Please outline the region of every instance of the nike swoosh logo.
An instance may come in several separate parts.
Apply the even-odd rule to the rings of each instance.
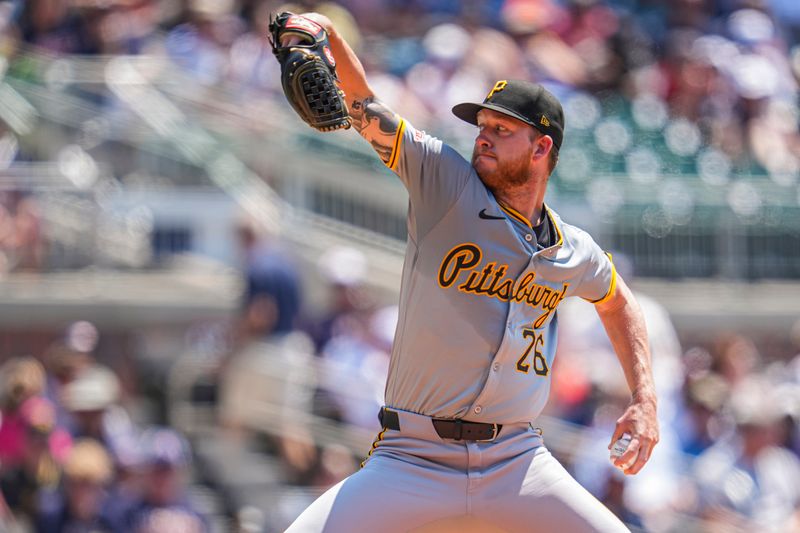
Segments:
[[[501,216],[494,216],[486,213],[486,209],[482,209],[479,213],[479,218],[487,220],[505,220],[506,218],[507,217]]]

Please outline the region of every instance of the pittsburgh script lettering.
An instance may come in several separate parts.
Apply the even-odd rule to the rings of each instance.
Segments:
[[[456,288],[461,292],[495,298],[505,302],[512,301],[526,304],[536,309],[542,309],[543,313],[537,319],[532,326],[537,329],[541,328],[566,295],[569,284],[564,282],[561,291],[534,282],[537,274],[529,272],[516,281],[513,277],[506,277],[508,265],[491,262],[482,267],[480,265],[483,254],[479,246],[472,243],[464,243],[453,248],[443,259],[438,272],[439,285],[445,289],[449,289],[466,273],[466,279]]]

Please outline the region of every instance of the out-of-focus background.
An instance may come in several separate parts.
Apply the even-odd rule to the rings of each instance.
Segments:
[[[320,135],[296,119],[280,90],[279,71],[265,37],[269,14],[284,8],[270,0],[4,0],[0,10],[0,531],[279,532],[319,494],[357,469],[376,432],[397,310],[407,199],[405,191],[354,131]],[[562,99],[566,112],[566,137],[547,202],[609,250],[639,297],[648,320],[660,406],[663,439],[643,473],[627,479],[610,467],[606,446],[629,393],[591,305],[575,301],[560,308],[561,336],[551,401],[541,421],[547,444],[577,478],[636,531],[800,531],[800,153],[798,82],[800,78],[800,2],[793,0],[344,0],[337,3],[298,2],[293,11],[317,10],[330,16],[360,55],[377,95],[410,121],[469,154],[475,130],[450,115],[453,103],[481,99],[498,78],[525,78],[543,83]]]

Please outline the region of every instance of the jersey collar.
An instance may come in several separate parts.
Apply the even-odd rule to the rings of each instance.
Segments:
[[[563,233],[560,226],[560,219],[545,203],[544,205],[547,215],[552,223],[557,233],[558,237],[556,244],[550,248],[561,247],[564,242]]]
[[[545,250],[552,248],[561,247],[563,244],[563,234],[559,224],[558,218],[546,204],[543,203],[545,214],[551,222],[557,233],[557,242],[552,246],[542,249]],[[533,229],[533,225],[526,217],[510,206],[503,203],[496,199],[499,206],[508,216],[526,225],[531,229]]]

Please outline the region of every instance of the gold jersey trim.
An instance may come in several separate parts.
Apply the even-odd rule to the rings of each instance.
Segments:
[[[400,149],[405,128],[405,120],[401,118],[399,123],[394,142],[392,152],[386,166],[396,172],[400,157]]]
[[[506,214],[524,224],[529,228],[534,229],[531,223],[526,217],[510,206],[508,206],[498,201],[498,204],[501,208]]]
[[[378,434],[376,438],[373,442],[369,451],[366,457],[360,464],[359,468],[363,468],[368,459],[371,457],[374,451],[379,445],[379,444],[383,439],[386,432],[388,428],[384,427]]]
[[[549,207],[545,203],[545,208],[549,216],[558,235],[558,239],[555,246],[562,246],[564,241],[562,233],[558,223],[557,224],[556,218],[553,214]]]
[[[616,289],[617,281],[617,274],[615,266],[612,258],[612,254],[605,252],[611,262],[612,266],[612,277],[609,288],[606,294],[601,298],[597,300],[586,300],[596,305],[604,303],[608,301],[614,294]]]
[[[523,215],[511,207],[504,204],[498,201],[498,204],[504,212],[513,218],[521,222],[533,230],[533,226],[529,220]],[[555,246],[562,246],[564,241],[563,239],[563,235],[554,215],[548,206],[544,203],[545,214],[552,222],[557,234],[558,238]]]

